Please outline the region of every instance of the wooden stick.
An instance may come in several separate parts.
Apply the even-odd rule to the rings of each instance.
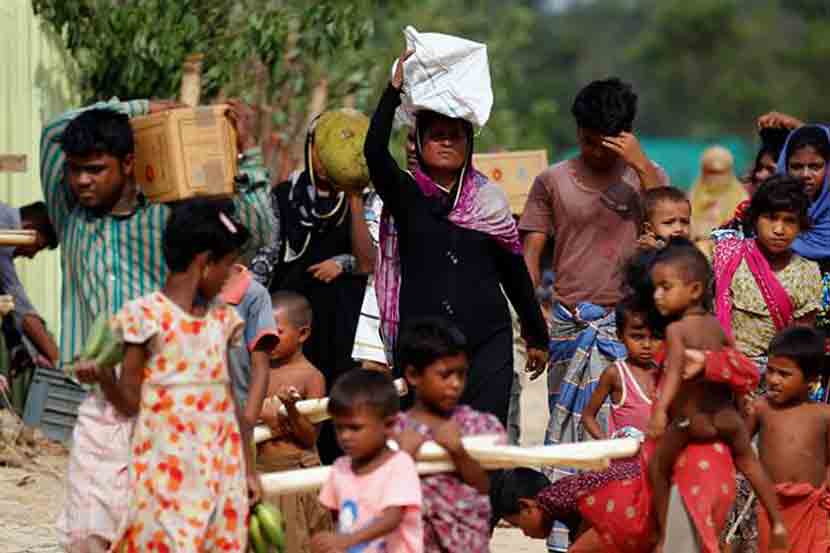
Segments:
[[[330,418],[327,408],[329,400],[328,397],[298,401],[296,405],[298,411],[305,416],[314,424],[319,423]],[[264,425],[257,425],[254,429],[253,435],[255,443],[259,443],[270,439],[274,437],[273,433],[270,428]],[[406,383],[404,379],[398,379],[393,382],[400,395],[405,395],[407,391]],[[287,412],[283,404],[279,409],[279,414],[283,416],[287,416]],[[274,400],[271,398],[267,398],[265,402]]]
[[[488,470],[521,467],[555,466],[588,470],[601,470],[608,467],[611,459],[631,457],[639,450],[639,441],[633,438],[584,442],[551,446],[539,446],[526,448],[494,445],[495,436],[475,436],[462,438],[468,452]],[[286,494],[313,491],[319,488],[329,476],[331,467],[317,467],[313,468],[261,474],[263,491],[268,494]],[[454,467],[443,449],[436,442],[426,442],[419,453],[416,465],[419,475],[454,471]]]
[[[34,245],[37,240],[36,232],[32,230],[0,230],[0,246],[17,246]]]

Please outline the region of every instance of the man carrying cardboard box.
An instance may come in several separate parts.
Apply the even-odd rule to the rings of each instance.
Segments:
[[[167,269],[162,254],[161,237],[170,209],[167,205],[147,203],[133,180],[134,139],[128,118],[175,108],[172,102],[114,100],[64,114],[44,127],[41,139],[41,178],[45,200],[61,246],[62,264],[61,363],[67,367],[76,357],[98,313],[115,313],[128,301],[162,287]],[[116,533],[127,503],[127,474],[132,421],[124,418],[97,393],[91,393],[80,406],[69,459],[66,498],[58,523],[59,540],[67,551],[105,552]],[[252,111],[244,105],[232,101],[229,114],[236,127],[239,151],[244,152],[239,165],[241,174],[234,203],[238,217],[254,236],[252,247],[271,242],[277,225],[270,208],[268,175],[252,134]],[[95,375],[77,374],[78,379],[88,384],[94,383]]]

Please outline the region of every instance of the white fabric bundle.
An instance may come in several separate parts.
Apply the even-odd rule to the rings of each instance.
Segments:
[[[414,53],[404,64],[404,79],[402,103],[397,113],[398,123],[410,126],[414,124],[414,115],[419,110],[428,109],[450,117],[464,119],[481,129],[489,118],[493,102],[493,96],[486,45],[457,37],[436,33],[419,33],[413,26],[408,26],[404,32],[408,49],[414,49]],[[393,75],[397,64],[397,60],[393,66]]]

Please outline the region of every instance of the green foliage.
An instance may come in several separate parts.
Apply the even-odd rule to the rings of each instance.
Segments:
[[[495,101],[491,119],[476,141],[478,151],[545,147],[554,159],[576,142],[570,108],[575,93],[590,80],[616,75],[633,83],[640,97],[636,131],[642,135],[686,137],[705,140],[730,134],[753,140],[755,117],[768,110],[788,111],[806,120],[830,121],[830,103],[826,98],[826,67],[830,54],[830,4],[825,0],[580,0],[561,11],[546,11],[546,0],[432,0],[406,1],[265,0],[31,0],[40,16],[60,33],[79,66],[84,94],[89,99],[120,97],[175,97],[178,93],[182,61],[188,53],[204,52],[203,97],[239,95],[261,109],[264,141],[301,144],[315,89],[324,92],[324,107],[335,108],[347,104],[370,113],[390,76],[391,65],[403,48],[402,28],[410,24],[421,30],[459,35],[488,44]]]
[[[84,96],[91,100],[111,97],[175,97],[178,93],[183,59],[190,53],[204,53],[203,95],[210,99],[255,64],[264,64],[271,76],[265,91],[270,94],[280,89],[286,79],[292,79],[291,92],[302,95],[310,85],[301,77],[309,62],[327,61],[337,52],[360,48],[373,31],[367,2],[311,2],[284,0],[132,0],[128,2],[113,0],[32,0],[35,12],[63,36],[67,47],[79,64]],[[304,60],[302,64],[291,64],[300,57]]]

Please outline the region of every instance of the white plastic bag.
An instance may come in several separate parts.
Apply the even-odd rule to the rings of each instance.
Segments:
[[[416,111],[427,109],[455,118],[461,118],[480,128],[488,121],[493,102],[493,97],[486,45],[457,37],[436,33],[420,33],[411,25],[404,30],[407,47],[416,51],[404,64],[404,79],[402,103],[397,113],[398,122],[405,125],[413,125]],[[393,73],[398,62],[392,68]]]

